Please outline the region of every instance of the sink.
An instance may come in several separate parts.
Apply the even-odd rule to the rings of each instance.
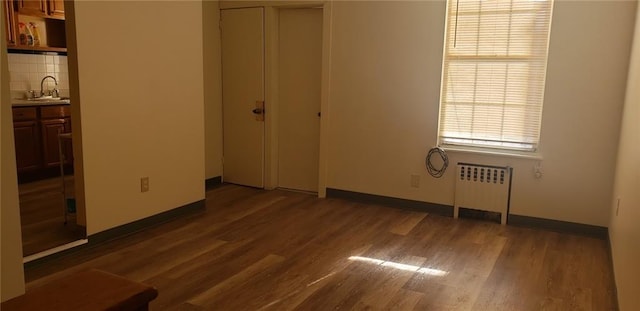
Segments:
[[[56,105],[66,105],[70,104],[70,100],[66,97],[61,97],[63,98],[58,97],[52,98],[54,97],[40,97],[42,98],[28,99],[13,99],[11,102],[13,107],[22,106],[33,106]]]
[[[33,101],[52,101],[63,100],[63,98],[59,97],[45,96],[41,96],[43,97],[33,98],[28,99],[26,100]]]

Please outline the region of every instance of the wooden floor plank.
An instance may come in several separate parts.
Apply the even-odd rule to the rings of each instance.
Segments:
[[[421,221],[429,214],[423,212],[419,212],[407,211],[407,215],[401,218],[399,222],[390,229],[390,232],[401,235],[405,236]]]
[[[398,266],[389,265],[376,274],[376,277],[370,282],[371,288],[362,297],[357,306],[358,309],[368,309],[375,308],[379,306],[387,306],[395,296],[390,293],[395,293],[401,291],[402,287],[412,276],[416,272],[411,270],[415,267],[417,271],[421,266],[422,268],[427,258],[415,256],[406,256],[397,262]],[[375,264],[368,261],[366,264]]]
[[[131,235],[52,260],[26,270],[27,288],[31,289],[47,282],[84,269],[97,268],[155,286],[160,296],[149,305],[154,310],[326,310],[333,309],[380,310],[615,310],[615,297],[606,240],[532,229],[520,228],[467,219],[456,219],[423,213],[333,199],[319,199],[310,195],[279,190],[269,191],[224,184],[207,192],[206,211],[182,217]]]
[[[391,299],[388,304],[384,306],[384,310],[414,310],[418,302],[423,298],[424,294],[408,290],[400,289],[395,293],[394,293]]]
[[[188,302],[194,305],[203,306],[213,305],[210,303],[216,300],[221,293],[238,287],[244,283],[249,282],[250,279],[268,268],[281,262],[285,259],[280,256],[269,254],[231,277],[217,284],[211,288],[189,300]]]
[[[62,194],[62,187],[61,178],[57,177],[18,185],[19,190],[20,214],[23,256],[27,256],[82,239],[86,237],[84,228],[77,225],[75,214],[69,214],[65,225],[64,212],[66,202]],[[73,198],[73,191],[74,185],[73,176],[66,176],[65,181],[67,198]]]

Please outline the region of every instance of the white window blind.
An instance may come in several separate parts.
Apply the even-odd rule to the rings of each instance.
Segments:
[[[533,151],[537,148],[540,131],[552,6],[552,0],[449,0],[447,12],[447,28],[444,57],[440,115],[439,142],[444,145],[464,145]]]

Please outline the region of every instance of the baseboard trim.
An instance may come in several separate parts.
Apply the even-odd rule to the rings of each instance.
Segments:
[[[143,230],[150,227],[164,223],[184,215],[200,211],[205,209],[205,200],[201,200],[148,217],[126,224],[88,236],[89,244],[100,243],[132,234]]]
[[[210,178],[205,180],[205,190],[209,190],[214,188],[222,184],[222,177],[220,176],[215,176],[217,177]]]
[[[327,197],[344,199],[361,203],[374,204],[392,207],[421,211],[448,217],[453,217],[453,206],[420,201],[410,200],[364,193],[350,191],[331,188],[327,188]],[[545,230],[589,236],[604,239],[608,239],[608,229],[604,227],[563,221],[511,214],[509,214],[507,224],[515,226],[536,228]]]
[[[431,213],[444,216],[453,217],[453,206],[439,204],[420,201],[383,196],[363,193],[337,189],[327,188],[326,193],[327,197],[344,199],[361,203],[374,204],[397,208],[407,209]]]
[[[127,236],[141,231],[160,224],[168,222],[179,217],[201,212],[207,207],[204,199],[179,207],[126,224],[97,233],[88,236],[85,242],[71,248],[65,249],[24,263],[24,268],[29,269],[58,258],[66,256],[84,249],[94,247],[102,243]]]
[[[558,232],[575,234],[593,237],[605,240],[608,238],[608,229],[605,227],[555,220],[511,214],[508,217],[508,224],[511,225],[525,227],[530,227],[544,229]]]

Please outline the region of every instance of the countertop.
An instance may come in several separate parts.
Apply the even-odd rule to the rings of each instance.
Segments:
[[[35,100],[15,99],[11,99],[12,107],[19,107],[36,106],[59,105],[69,105],[71,100],[67,99],[63,99],[41,100]]]

